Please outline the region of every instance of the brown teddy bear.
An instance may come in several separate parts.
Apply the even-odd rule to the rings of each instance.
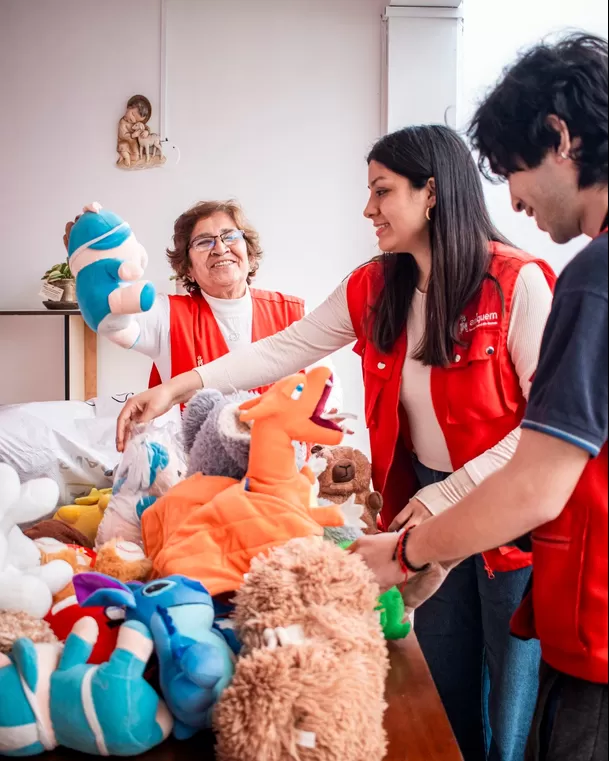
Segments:
[[[124,583],[134,581],[145,583],[150,577],[152,570],[152,563],[145,555],[143,550],[134,543],[119,538],[110,540],[101,547],[97,554],[94,568],[95,572],[110,576]]]
[[[294,540],[254,560],[244,585],[236,594],[235,622],[245,653],[237,662],[234,679],[219,701],[214,715],[219,761],[382,761],[386,751],[386,736],[383,726],[385,681],[388,671],[388,655],[376,608],[379,591],[371,573],[360,558],[328,543],[309,538]]]
[[[324,471],[318,476],[319,486],[319,498],[337,504],[343,504],[354,494],[356,503],[363,505],[365,509],[361,519],[366,523],[365,534],[378,534],[377,519],[383,507],[383,500],[381,494],[371,490],[371,482],[372,474],[371,465],[367,457],[360,451],[347,446],[329,447],[314,446],[312,450],[313,460],[321,460],[327,463]]]
[[[53,538],[41,538],[36,543],[41,552],[41,564],[43,565],[58,559],[64,560],[71,565],[75,574],[93,570],[112,577],[124,583],[131,581],[145,582],[149,579],[152,569],[152,564],[139,546],[121,539],[113,539],[102,546],[98,553],[65,545]],[[72,582],[52,598],[54,605],[69,598],[75,597],[74,587]]]

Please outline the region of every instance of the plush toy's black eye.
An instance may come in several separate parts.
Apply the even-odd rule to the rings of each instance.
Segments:
[[[176,585],[175,583],[170,581],[162,580],[163,581],[153,582],[147,585],[142,591],[142,595],[146,597],[154,597],[166,592]]]

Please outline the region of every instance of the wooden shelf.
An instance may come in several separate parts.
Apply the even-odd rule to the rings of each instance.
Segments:
[[[80,316],[81,314],[80,310],[67,309],[63,311],[59,309],[55,310],[43,308],[41,309],[18,310],[4,309],[0,309],[0,315],[9,316]]]
[[[83,322],[84,333],[84,393],[85,401],[97,397],[97,336],[84,322],[80,310],[74,309],[47,309],[43,307],[38,309],[0,309],[0,317],[64,317],[64,374],[65,400],[71,399],[70,378],[70,317],[76,317]]]

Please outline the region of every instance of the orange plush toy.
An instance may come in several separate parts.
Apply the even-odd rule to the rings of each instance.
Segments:
[[[332,375],[329,369],[317,367],[307,374],[301,373],[280,381],[264,394],[241,404],[243,422],[252,422],[250,457],[247,475],[242,482],[195,476],[178,485],[144,513],[142,527],[146,553],[153,563],[153,576],[157,578],[178,574],[200,581],[213,596],[236,590],[240,587],[254,557],[272,547],[282,545],[294,538],[311,536],[323,538],[322,526],[341,526],[351,522],[358,525],[362,509],[349,505],[346,511],[339,506],[311,509],[311,494],[315,478],[308,466],[299,472],[295,463],[293,441],[332,446],[342,443],[343,431],[336,416],[324,416],[324,409],[332,388]]]

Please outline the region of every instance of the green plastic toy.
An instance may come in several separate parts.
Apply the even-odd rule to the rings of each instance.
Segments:
[[[379,597],[379,605],[376,610],[380,611],[381,621],[381,625],[386,639],[391,641],[403,639],[410,633],[412,627],[410,621],[404,621],[405,615],[405,608],[402,596],[397,587],[394,587]]]

